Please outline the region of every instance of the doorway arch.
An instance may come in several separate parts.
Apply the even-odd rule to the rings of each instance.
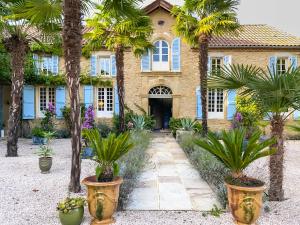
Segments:
[[[155,129],[157,130],[164,129],[168,129],[169,127],[169,121],[172,116],[172,110],[173,104],[172,91],[169,87],[160,85],[161,86],[156,86],[151,88],[148,93],[149,103],[149,112],[154,118],[156,122],[155,125]]]

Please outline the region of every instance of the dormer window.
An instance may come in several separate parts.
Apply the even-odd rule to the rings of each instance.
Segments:
[[[152,57],[152,61],[153,71],[169,71],[169,46],[167,42],[163,40],[159,40],[154,43],[154,48]]]

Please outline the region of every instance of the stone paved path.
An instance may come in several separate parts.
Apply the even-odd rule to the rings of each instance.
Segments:
[[[202,180],[197,171],[192,167],[185,154],[173,137],[165,134],[154,135],[154,137],[147,151],[150,156],[149,162],[139,178],[138,184],[130,196],[130,202],[126,210],[191,210],[206,211],[212,209],[214,204],[219,205],[215,194],[204,180]]]

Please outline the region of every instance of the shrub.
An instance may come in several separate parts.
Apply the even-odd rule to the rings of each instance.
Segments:
[[[63,138],[70,138],[71,135],[70,130],[71,129],[59,129],[61,130],[56,130],[55,133],[55,137],[60,139]]]
[[[195,140],[195,136],[187,134],[182,137],[180,144],[183,149],[186,153],[189,159],[198,171],[201,177],[207,182],[217,195],[219,201],[224,208],[227,204],[227,200],[226,189],[224,183],[225,177],[229,175],[229,170],[224,167],[212,154],[206,151],[195,145],[194,140]]]
[[[196,121],[189,118],[182,118],[181,120],[180,118],[181,128],[182,129],[186,131],[193,131],[194,129],[194,127],[196,123]]]
[[[118,208],[123,211],[128,203],[129,196],[136,184],[138,179],[137,179],[139,174],[144,167],[147,161],[147,157],[146,150],[149,144],[150,140],[150,133],[146,131],[140,131],[138,132],[132,131],[131,140],[135,147],[126,155],[119,160],[120,168],[120,175],[123,177],[124,181],[120,188],[120,192]]]
[[[170,128],[172,133],[175,138],[176,135],[176,131],[181,128],[181,122],[179,118],[172,118],[174,117],[170,118],[169,124],[169,128]]]
[[[66,106],[63,106],[65,107],[61,109],[62,114],[65,121],[66,126],[70,131],[71,127],[71,108]]]
[[[107,124],[103,123],[98,123],[96,126],[100,133],[103,138],[104,136],[104,138],[108,136],[110,132],[111,134],[112,130]]]
[[[48,104],[48,108],[46,109],[44,113],[44,117],[41,122],[41,126],[44,131],[52,132],[54,129],[54,122],[53,120],[55,115],[56,115],[55,111],[55,107],[51,102]]]
[[[195,120],[193,120],[189,118],[170,118],[169,125],[169,126],[174,137],[176,136],[176,132],[178,129],[182,129],[188,131],[193,131],[198,134],[202,133],[202,126],[200,122]]]
[[[43,138],[44,136],[44,130],[40,127],[36,127],[34,128],[33,128],[31,132],[32,136],[39,137]]]

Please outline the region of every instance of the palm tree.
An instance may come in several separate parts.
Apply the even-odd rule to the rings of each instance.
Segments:
[[[190,44],[194,47],[199,47],[199,63],[200,85],[201,91],[202,113],[202,119],[203,135],[206,136],[208,131],[207,118],[207,94],[208,50],[209,43],[213,35],[214,36],[219,36],[236,31],[240,27],[237,19],[236,8],[239,4],[239,0],[186,0],[182,7],[175,6],[172,10],[172,14],[176,17],[175,29],[177,34],[181,36]]]
[[[148,41],[153,31],[149,17],[144,15],[140,10],[133,8],[132,11],[135,11],[135,16],[119,16],[109,12],[105,12],[103,6],[96,7],[98,11],[93,18],[87,20],[87,26],[93,30],[85,34],[87,45],[83,48],[87,52],[98,49],[104,46],[108,49],[115,52],[117,72],[117,82],[119,102],[120,106],[119,111],[120,124],[119,131],[122,132],[125,130],[125,118],[124,111],[125,107],[124,98],[124,52],[125,48],[132,48],[133,52],[136,56],[141,56],[148,49],[152,47],[152,44]]]
[[[40,42],[44,35],[57,31],[58,26],[57,23],[60,17],[60,13],[57,12],[57,7],[60,3],[60,0],[55,1],[45,0],[42,1],[43,7],[34,7],[29,10],[26,7],[27,3],[37,2],[37,0],[22,1],[6,0],[2,0],[0,3],[0,38],[11,58],[11,66],[12,70],[11,81],[11,105],[9,111],[8,129],[7,152],[7,157],[16,157],[18,154],[18,134],[20,119],[22,93],[24,81],[24,64],[26,55],[28,52],[30,43],[37,41]],[[27,16],[22,15],[26,9]]]
[[[300,68],[296,69],[290,69],[284,73],[274,72],[268,69],[267,72],[259,68],[252,66],[235,65],[228,68],[223,68],[219,75],[212,75],[208,80],[208,86],[212,88],[235,89],[239,89],[242,96],[249,96],[253,98],[270,119],[271,131],[271,136],[277,141],[272,147],[277,148],[277,152],[270,157],[269,167],[270,171],[270,180],[269,199],[272,201],[281,201],[284,199],[283,182],[283,171],[284,145],[283,132],[286,119],[296,110],[299,110],[300,106]]]

